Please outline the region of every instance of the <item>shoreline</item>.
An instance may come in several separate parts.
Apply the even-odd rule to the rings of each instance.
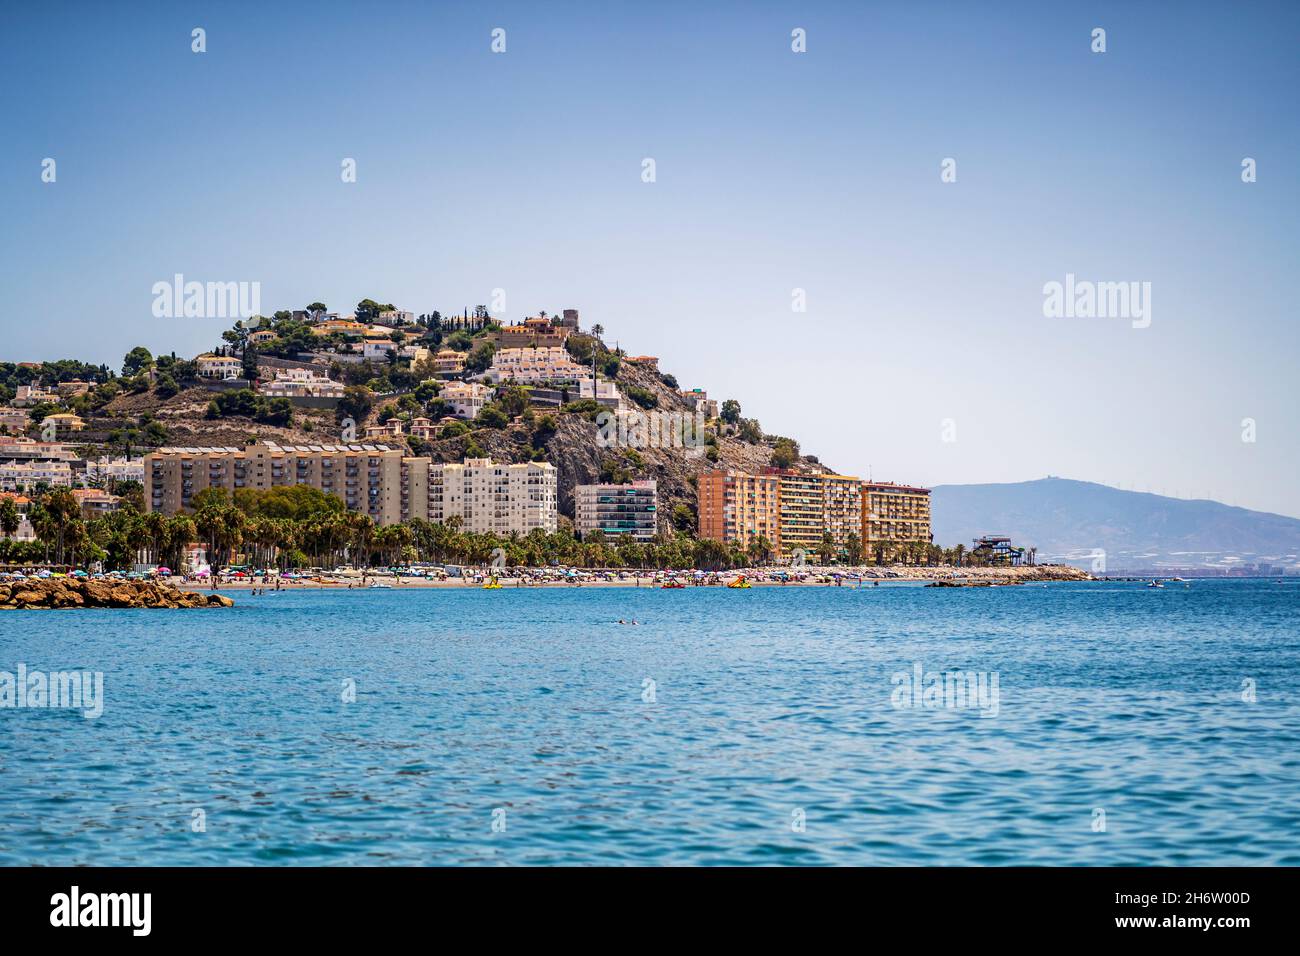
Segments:
[[[693,571],[632,573],[626,571],[586,569],[569,578],[551,570],[524,569],[522,574],[513,569],[493,574],[490,570],[470,570],[462,577],[423,577],[386,574],[328,575],[298,580],[276,579],[234,579],[212,582],[201,579],[182,580],[183,586],[211,592],[265,590],[275,591],[481,588],[495,576],[501,589],[602,587],[659,588],[666,582],[679,582],[687,587],[722,587],[742,577],[750,587],[848,587],[886,585],[1002,586],[1035,583],[1096,580],[1088,572],[1066,566],[1036,566],[1013,568],[895,567],[779,569],[773,568],[710,572],[702,576]]]

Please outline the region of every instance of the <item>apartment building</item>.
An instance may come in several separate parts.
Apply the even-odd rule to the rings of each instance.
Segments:
[[[764,469],[758,474],[716,471],[700,474],[697,483],[699,535],[728,543],[738,542],[745,547],[760,536],[765,537],[780,556],[791,557],[801,550],[810,560],[821,548],[824,536],[829,533],[838,551],[844,551],[852,534],[862,541],[862,484],[856,477],[830,474],[801,473],[788,470]]]
[[[549,382],[579,382],[591,375],[589,370],[573,361],[566,349],[561,347],[539,347],[535,348],[504,348],[497,351],[487,375],[493,381],[513,380],[523,384],[535,384]]]
[[[65,461],[34,460],[23,462],[12,461],[0,462],[0,490],[9,490],[20,491],[33,489],[41,485],[56,487],[69,487],[72,483],[72,472],[70,464]]]
[[[349,510],[369,515],[378,524],[391,524],[414,518],[443,523],[453,515],[460,517],[466,530],[503,535],[511,533],[525,534],[536,527],[553,533],[558,527],[556,470],[549,463],[495,464],[489,459],[469,459],[462,463],[439,464],[422,457],[404,457],[401,450],[378,444],[282,446],[269,442],[254,442],[244,447],[162,448],[144,458],[148,480],[147,509],[171,515],[191,506],[195,493],[210,487],[263,489],[289,485],[308,485],[342,499]]]
[[[744,548],[761,536],[775,548],[780,547],[780,493],[779,476],[775,474],[751,474],[729,471],[715,470],[701,473],[697,478],[698,536],[730,543],[737,542]]]
[[[207,488],[222,487],[232,491],[243,488],[266,489],[279,486],[305,484],[341,498],[349,510],[370,515],[379,525],[401,521],[400,489],[403,451],[378,444],[335,444],[282,446],[271,442],[257,441],[243,447],[164,447],[144,457],[147,480],[146,508],[170,515],[190,507],[195,494]]]
[[[35,440],[20,436],[0,436],[0,461],[58,461],[69,462],[75,459],[75,454],[61,442],[53,441]]]
[[[780,524],[780,553],[788,557],[801,550],[809,559],[821,548],[824,537],[829,533],[837,549],[842,551],[847,545],[850,534],[856,535],[861,542],[861,481],[855,477],[830,474],[810,474],[782,471],[779,476]]]
[[[128,458],[124,456],[112,457],[103,456],[98,459],[87,460],[85,474],[86,480],[124,481],[133,480],[144,483],[145,471],[143,458]]]
[[[862,525],[866,532],[865,539],[869,542],[887,541],[898,542],[932,542],[930,489],[887,482],[870,482],[863,485],[862,510]]]
[[[275,369],[275,379],[261,387],[261,392],[269,397],[330,398],[336,399],[342,397],[345,389],[343,383],[333,381],[327,376],[310,369],[297,368]]]
[[[558,485],[556,468],[548,462],[495,463],[489,458],[470,458],[461,463],[437,463],[421,457],[409,457],[402,461],[400,503],[401,520],[417,518],[444,524],[453,516],[460,517],[463,530],[500,536],[512,534],[524,535],[536,528],[553,534],[558,528]]]
[[[647,542],[653,539],[658,529],[658,509],[657,484],[653,479],[623,484],[593,484],[577,485],[574,490],[575,510],[575,530],[581,537],[598,530],[609,536],[629,536],[640,542]]]

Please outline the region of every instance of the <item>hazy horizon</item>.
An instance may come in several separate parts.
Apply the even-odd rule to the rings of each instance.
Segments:
[[[320,300],[344,314],[368,296],[416,313],[492,304],[494,289],[506,291],[505,321],[571,307],[633,354],[655,354],[684,387],[703,387],[843,473],[927,486],[1025,481],[1050,475],[1300,517],[1294,375],[1300,346],[1290,289],[1297,256],[1300,65],[1294,51],[1300,8],[1282,4],[1145,6],[1101,3],[1075,10],[1014,3],[993,9],[941,4],[737,4],[607,8],[581,4],[430,7],[413,3],[99,7],[53,2],[6,12],[2,48],[9,138],[0,158],[7,312],[0,361],[78,358],[117,367],[133,345],[190,356],[218,344],[227,320],[153,318],[151,286],[180,273],[195,281],[260,281],[263,313]],[[1150,283],[1149,320],[1044,317],[1044,284],[1068,280]],[[206,29],[206,53],[191,52],[193,28]],[[1243,158],[1257,161],[1258,181],[1242,182]],[[506,52],[492,53],[492,29],[506,29]],[[793,29],[806,30],[807,53],[791,51]],[[57,160],[57,181],[41,182],[44,158]],[[1089,49],[1095,27],[1106,29],[1106,52]],[[356,160],[356,183],[341,181],[340,163]],[[940,181],[944,159],[956,159],[956,182]],[[655,182],[642,181],[643,159],[655,159]],[[808,311],[791,310],[800,289]]]

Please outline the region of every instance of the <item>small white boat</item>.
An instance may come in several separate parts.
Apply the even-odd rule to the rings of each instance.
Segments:
[[[1154,579],[1146,586],[1149,588],[1162,588],[1165,586],[1158,580]]]
[[[368,585],[368,589],[392,589],[394,585],[387,583],[377,582],[373,582]]]

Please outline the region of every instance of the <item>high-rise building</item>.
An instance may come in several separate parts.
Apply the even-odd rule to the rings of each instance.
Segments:
[[[760,537],[765,538],[775,550],[780,547],[779,506],[779,477],[775,474],[751,474],[731,471],[713,470],[697,475],[698,536],[728,543],[737,542],[746,548]]]
[[[790,470],[764,469],[758,475],[716,470],[698,476],[697,491],[700,536],[746,546],[759,535],[766,537],[780,556],[790,558],[801,552],[810,559],[821,551],[828,533],[838,554],[844,556],[854,538],[865,551],[873,540],[930,542],[929,489],[885,483],[864,483],[856,477],[824,473],[803,473]]]
[[[254,442],[244,447],[162,448],[146,456],[147,508],[170,515],[192,506],[193,496],[205,488],[221,487],[233,492],[242,488],[264,489],[305,484],[342,499],[349,510],[369,515],[378,525],[391,524],[414,518],[444,523],[454,515],[459,517],[465,530],[499,535],[524,534],[536,527],[553,533],[558,527],[556,470],[548,463],[495,464],[489,459],[468,459],[462,463],[437,463],[422,457],[404,457],[403,451],[380,444],[282,446],[268,442]]]
[[[165,447],[145,456],[148,509],[170,515],[191,507],[194,495],[207,488],[221,487],[233,492],[242,488],[263,489],[288,485],[308,485],[341,498],[349,510],[367,514],[379,525],[400,521],[400,488],[403,451],[380,444],[334,444],[282,446],[271,442],[256,441],[244,447]]]
[[[843,552],[849,544],[849,535],[856,535],[861,542],[861,481],[854,477],[823,473],[801,473],[784,470],[779,473],[779,497],[780,525],[779,552],[784,556],[793,556],[799,551],[810,557],[821,549],[825,536],[829,533],[837,552]]]
[[[558,530],[558,486],[556,469],[549,462],[495,463],[489,458],[470,458],[461,463],[435,463],[426,458],[408,457],[402,461],[400,508],[401,521],[416,518],[444,524],[453,516],[459,516],[465,531],[503,536],[514,533],[522,535],[539,528],[549,533]]]
[[[650,541],[656,535],[658,524],[657,484],[653,479],[623,484],[588,484],[575,486],[575,529],[581,536],[598,530],[610,536],[628,535],[641,542]]]
[[[863,485],[861,524],[865,532],[865,539],[872,544],[879,542],[932,542],[931,521],[930,489],[884,482],[870,482]]]

